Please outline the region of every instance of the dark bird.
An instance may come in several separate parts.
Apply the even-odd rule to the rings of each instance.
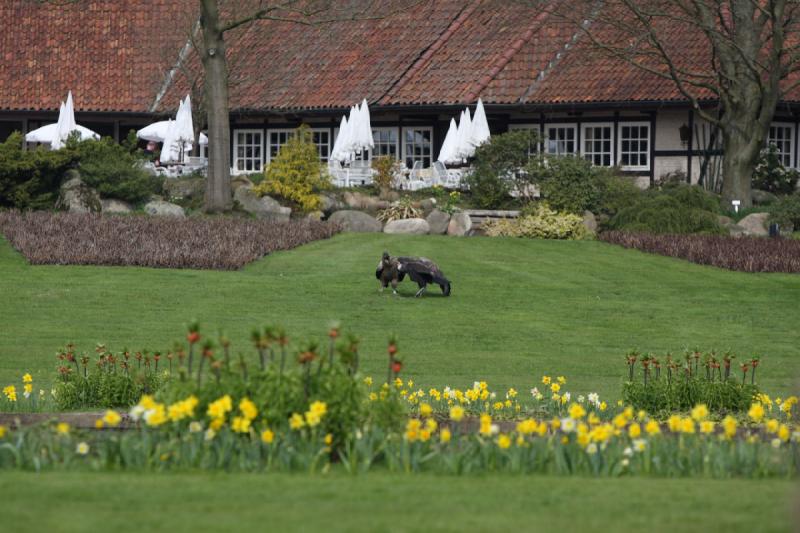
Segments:
[[[429,283],[435,283],[439,285],[444,296],[449,296],[451,291],[451,283],[435,263],[429,259],[422,257],[391,257],[388,252],[384,252],[376,270],[376,277],[381,283],[381,292],[391,283],[393,294],[397,294],[397,285],[408,275],[410,279],[418,284],[419,288],[414,297],[419,297],[424,294]]]

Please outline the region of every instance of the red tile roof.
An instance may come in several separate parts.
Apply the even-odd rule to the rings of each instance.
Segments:
[[[576,26],[534,7],[506,0],[429,0],[412,9],[384,19],[347,21],[311,26],[275,21],[259,21],[226,34],[230,64],[230,105],[234,112],[345,108],[365,98],[375,105],[461,105],[482,98],[488,104],[539,104],[685,100],[673,83],[597,52]],[[89,0],[57,6],[25,0],[5,0],[0,7],[0,48],[3,60],[0,72],[0,109],[56,109],[68,90],[72,90],[78,110],[148,112],[155,103],[159,111],[173,110],[189,86],[181,70],[168,83],[166,74],[176,61],[197,16],[197,0]],[[679,26],[661,28],[685,62],[699,68],[708,63],[708,50],[704,39]],[[190,54],[184,63],[189,72],[201,72],[197,58]],[[597,25],[592,30],[612,39],[614,28]]]
[[[186,40],[186,30],[196,18],[193,12],[197,0],[93,0],[70,3],[35,2],[30,0],[3,0],[0,4],[0,109],[33,110],[56,110],[71,89],[76,109],[86,111],[124,111],[147,112],[166,72]]]

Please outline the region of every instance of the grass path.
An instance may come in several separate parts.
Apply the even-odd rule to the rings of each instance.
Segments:
[[[14,472],[0,476],[0,514],[7,531],[174,531],[371,531],[375,532],[502,531],[552,531],[749,532],[790,532],[792,504],[797,502],[796,486],[786,481],[606,479],[492,476],[488,477],[455,478],[427,475],[403,476],[374,473],[358,479],[335,475],[326,478],[303,475],[153,474],[35,474]]]
[[[391,332],[398,333],[408,375],[422,386],[463,386],[484,378],[494,387],[530,388],[542,373],[566,375],[572,392],[596,391],[616,399],[625,369],[622,354],[631,347],[653,352],[680,351],[686,346],[733,348],[738,354],[762,353],[761,380],[770,393],[788,393],[800,368],[800,276],[741,274],[650,255],[597,242],[566,242],[479,238],[415,237],[346,234],[262,259],[239,272],[226,272],[100,267],[30,266],[3,239],[0,246],[0,384],[17,381],[24,371],[32,371],[37,384],[52,379],[55,349],[71,339],[87,351],[100,341],[112,348],[163,350],[182,337],[184,324],[197,317],[210,334],[221,326],[234,341],[233,350],[249,352],[249,330],[256,325],[282,323],[294,337],[323,334],[329,319],[338,319],[363,338],[364,369],[380,378],[384,373],[384,342]],[[373,270],[384,248],[397,255],[424,255],[436,260],[453,282],[453,297],[441,298],[436,287],[428,298],[412,299],[415,286],[406,281],[400,298],[378,293]]]

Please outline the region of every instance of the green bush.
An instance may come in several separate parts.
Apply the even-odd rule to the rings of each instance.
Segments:
[[[0,144],[0,207],[27,209],[43,209],[52,208],[58,196],[58,191],[64,172],[76,164],[76,154],[69,150],[52,151],[42,147],[32,150],[23,150],[23,136],[18,132],[14,132],[6,141]]]
[[[676,378],[672,382],[662,379],[653,381],[646,384],[635,382],[628,382],[623,385],[622,399],[626,404],[651,413],[667,413],[677,411],[687,411],[699,404],[704,404],[713,412],[721,413],[734,412],[746,412],[759,392],[758,387],[748,384],[741,384],[733,380],[711,382],[705,378]]]
[[[766,149],[762,150],[753,175],[752,184],[753,188],[762,190],[778,194],[789,194],[794,192],[800,175],[797,170],[784,167],[780,159],[777,149],[774,144],[770,144]]]
[[[542,160],[533,161],[526,168],[540,188],[542,196],[555,210],[573,213],[582,213],[588,209],[593,209],[599,202],[601,195],[601,176],[605,176],[610,170],[600,167],[595,167],[586,159],[576,156],[550,156]]]
[[[787,229],[791,227],[796,230],[800,228],[800,192],[793,193],[795,194],[780,197],[770,208],[770,222],[777,223],[783,228]]]
[[[147,172],[140,166],[141,160],[124,147],[107,137],[100,140],[77,141],[71,139],[67,144],[66,150],[74,152],[82,180],[86,185],[95,189],[102,198],[112,198],[132,203],[139,203],[148,199],[151,195],[160,193],[163,179]]]
[[[495,209],[500,207],[507,201],[511,191],[515,189],[521,192],[523,201],[532,199],[529,193],[532,182],[530,176],[520,171],[528,165],[530,149],[537,143],[537,135],[532,130],[517,130],[492,137],[490,142],[478,147],[475,154],[474,170],[467,178],[473,202],[478,208]]]
[[[519,237],[545,239],[561,239],[574,240],[586,238],[589,232],[584,225],[582,216],[569,213],[563,213],[552,210],[545,204],[538,204],[525,210],[519,218],[490,221],[485,222],[483,226],[487,235],[495,237],[501,236],[506,237]]]
[[[690,203],[682,203],[681,199],[685,200],[698,201],[701,197],[693,192],[678,192],[679,189],[692,189],[688,187],[682,187],[677,189],[675,193],[652,193],[645,195],[633,205],[621,209],[608,223],[609,229],[632,231],[640,231],[659,234],[682,234],[697,233],[724,234],[725,230],[720,226],[716,213],[695,206]]]
[[[635,204],[643,196],[643,191],[630,179],[612,172],[604,172],[599,177],[600,189],[598,199],[596,205],[589,209],[595,214],[610,218],[622,209]]]
[[[674,198],[682,205],[689,208],[694,208],[710,212],[716,214],[720,214],[720,207],[719,198],[715,195],[696,185],[690,186],[683,184],[679,184],[658,189],[654,189],[647,191],[647,195],[654,196],[665,195]]]
[[[313,142],[312,133],[308,126],[303,125],[291,136],[286,144],[282,146],[278,155],[264,171],[265,180],[254,188],[255,192],[261,196],[268,195],[274,195],[291,201],[303,211],[308,212],[319,209],[320,205],[319,192],[330,188],[330,180],[320,161],[317,147]]]

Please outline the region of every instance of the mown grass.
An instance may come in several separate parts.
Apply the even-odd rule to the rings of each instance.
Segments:
[[[624,479],[606,480],[572,478],[524,477],[449,478],[425,475],[404,477],[376,474],[355,478],[334,475],[327,478],[285,475],[177,474],[173,475],[9,473],[0,477],[0,489],[4,495],[0,505],[4,528],[10,531],[162,531],[258,530],[287,531],[634,531],[761,532],[790,530],[792,504],[797,502],[795,487],[788,482]]]
[[[800,275],[736,273],[628,250],[598,242],[562,242],[480,238],[415,237],[347,234],[267,257],[239,271],[228,272],[108,267],[31,266],[4,241],[0,240],[0,383],[17,382],[24,371],[31,371],[39,385],[53,376],[55,349],[70,340],[82,349],[91,350],[96,342],[106,342],[110,348],[164,350],[183,337],[185,323],[196,317],[210,334],[222,327],[234,341],[232,352],[249,351],[250,327],[273,323],[285,325],[293,339],[309,335],[323,336],[329,319],[340,319],[345,327],[363,337],[362,356],[364,369],[379,378],[385,374],[385,338],[396,331],[405,360],[404,373],[422,386],[463,386],[484,378],[496,389],[512,386],[527,392],[543,373],[566,375],[572,392],[595,391],[616,400],[626,368],[622,354],[630,348],[658,352],[693,347],[731,349],[742,355],[760,354],[759,380],[770,393],[789,393],[800,368],[797,347],[800,343]],[[442,298],[435,287],[428,298],[413,299],[414,285],[404,282],[401,297],[378,293],[373,271],[383,249],[399,255],[425,255],[437,261],[453,283],[453,297]]]

